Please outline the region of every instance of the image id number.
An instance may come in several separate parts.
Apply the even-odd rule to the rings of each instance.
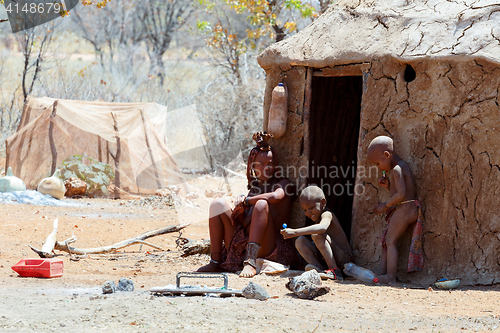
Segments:
[[[61,12],[61,4],[57,3],[48,3],[44,4],[42,3],[38,4],[34,3],[29,3],[31,4],[26,3],[20,9],[18,3],[14,4],[10,3],[6,8],[6,10],[10,15],[13,12],[18,14],[23,13],[29,13],[33,14],[38,13],[42,14],[43,13],[57,13]]]

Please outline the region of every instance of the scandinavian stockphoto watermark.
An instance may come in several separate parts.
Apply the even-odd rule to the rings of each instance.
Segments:
[[[280,166],[275,167],[273,171],[275,176],[279,178],[288,178],[290,181],[283,189],[286,195],[292,197],[299,195],[306,186],[304,180],[310,179],[310,177],[316,177],[320,179],[315,185],[319,186],[323,191],[326,197],[337,196],[361,196],[365,195],[365,187],[363,182],[353,182],[357,178],[371,178],[372,176],[379,175],[379,169],[375,166],[366,167],[350,165],[352,166],[331,166],[327,167],[319,166],[306,166],[298,167],[290,166],[285,168]],[[259,173],[263,172],[267,174],[272,170],[265,170],[271,166],[260,166],[258,161],[251,165],[252,177],[259,178]],[[219,202],[210,207],[210,217],[216,216],[223,213],[227,210],[227,206]],[[262,189],[255,185],[252,189],[253,195],[261,194]]]
[[[316,179],[315,184],[321,188],[327,197],[332,196],[341,196],[345,195],[352,196],[358,196],[366,194],[364,186],[361,182],[355,183],[356,177],[363,179],[370,178],[374,175],[379,176],[379,171],[376,165],[368,167],[362,166],[357,166],[352,165],[340,166],[336,165],[324,166],[319,165],[303,166],[298,167],[294,166],[283,167],[277,166],[274,171],[274,175],[278,178],[296,179],[289,183],[284,189],[286,194],[290,196],[298,195],[306,185],[299,180],[304,179]],[[254,177],[259,178],[259,172],[265,172],[261,168],[251,165]],[[253,163],[258,165],[258,162]]]
[[[12,30],[14,33],[26,30],[35,27],[53,20],[59,17],[64,16],[79,3],[79,0],[4,0],[4,4]]]

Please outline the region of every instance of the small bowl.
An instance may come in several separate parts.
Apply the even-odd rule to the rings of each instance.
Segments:
[[[441,280],[437,282],[435,282],[436,287],[440,289],[453,289],[457,288],[460,284],[460,280],[458,279],[454,279],[456,280]]]

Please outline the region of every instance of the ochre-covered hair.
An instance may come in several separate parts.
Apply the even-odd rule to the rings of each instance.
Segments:
[[[247,174],[248,186],[247,184],[248,189],[252,189],[252,182],[256,180],[252,173],[252,166],[259,152],[264,151],[272,151],[272,162],[275,169],[278,165],[278,156],[276,151],[273,147],[268,144],[268,139],[272,138],[272,134],[268,133],[264,131],[265,132],[258,132],[254,133],[252,138],[256,142],[257,146],[252,149],[249,155],[247,166]]]

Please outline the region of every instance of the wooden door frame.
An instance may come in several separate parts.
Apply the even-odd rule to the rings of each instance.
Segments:
[[[318,68],[308,67],[306,68],[305,87],[305,94],[303,110],[305,127],[304,130],[304,139],[303,143],[304,151],[307,161],[307,165],[309,165],[310,159],[310,135],[309,131],[310,113],[310,107],[312,99],[312,80],[314,76],[321,77],[330,77],[353,76],[361,76],[370,69],[371,63],[364,62],[362,63],[349,64],[343,65],[339,65],[331,67]],[[301,187],[305,187],[307,183],[307,179],[302,179]]]

